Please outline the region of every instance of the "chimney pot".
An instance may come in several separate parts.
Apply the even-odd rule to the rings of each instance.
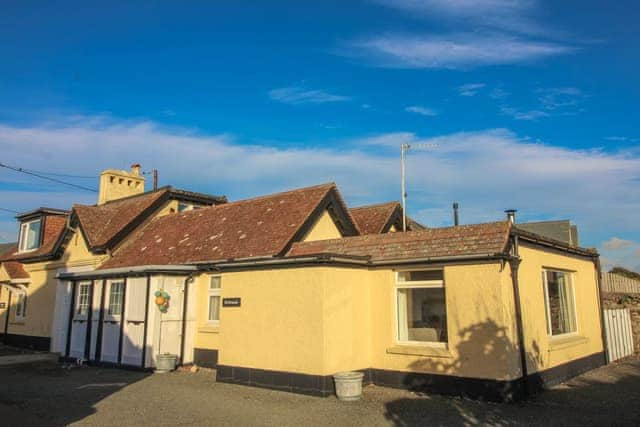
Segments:
[[[131,165],[131,174],[138,176],[140,175],[140,173],[141,165],[138,163],[136,163]]]
[[[454,202],[453,204],[454,218],[454,225],[457,226],[459,225],[459,214],[458,212],[459,206],[457,202]]]
[[[516,220],[516,214],[517,210],[515,209],[508,209],[504,211],[507,215],[508,220],[513,224],[515,224]]]

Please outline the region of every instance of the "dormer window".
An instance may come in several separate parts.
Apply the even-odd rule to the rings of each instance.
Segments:
[[[20,229],[19,244],[19,252],[25,252],[32,251],[38,249],[40,245],[41,231],[41,226],[42,222],[41,218],[21,223]]]

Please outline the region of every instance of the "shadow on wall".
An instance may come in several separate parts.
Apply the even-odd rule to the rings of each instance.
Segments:
[[[518,347],[510,338],[508,330],[490,318],[462,329],[458,334],[459,340],[454,352],[458,356],[454,358],[424,358],[409,365],[410,370],[418,374],[407,374],[403,380],[403,387],[416,392],[446,394],[499,401],[510,401],[522,399],[521,381],[517,380],[506,380],[521,377],[520,353]],[[532,351],[528,351],[526,355],[528,366],[538,366],[542,363],[538,344],[534,341]],[[418,372],[433,373],[434,375],[422,375]],[[498,374],[503,380],[494,380]]]

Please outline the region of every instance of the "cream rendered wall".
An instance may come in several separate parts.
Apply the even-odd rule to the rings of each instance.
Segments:
[[[379,369],[453,375],[467,377],[509,380],[518,377],[520,373],[516,341],[515,324],[510,309],[513,300],[510,282],[504,282],[502,273],[509,267],[498,262],[489,264],[470,264],[444,267],[444,275],[448,330],[448,344],[446,350],[425,346],[415,346],[397,345],[396,338],[395,272],[388,270],[375,271],[371,289],[372,300],[371,304],[373,340],[371,367]]]
[[[231,272],[222,275],[222,297],[241,297],[241,307],[225,307],[221,308],[219,342],[220,346],[219,363],[225,365],[314,374],[323,374],[323,344],[324,340],[323,323],[323,273],[315,268],[289,268],[280,270]]]
[[[342,236],[340,232],[336,226],[329,213],[325,210],[320,217],[301,241],[313,241],[330,239],[341,238]]]
[[[522,261],[519,270],[520,294],[521,292],[524,330],[528,359],[528,370],[532,372],[543,370],[603,351],[600,317],[599,296],[597,285],[597,274],[593,260],[572,256],[521,244],[519,250]],[[576,305],[577,333],[573,336],[562,338],[552,338],[547,335],[544,289],[541,276],[543,268],[564,270],[572,273]]]

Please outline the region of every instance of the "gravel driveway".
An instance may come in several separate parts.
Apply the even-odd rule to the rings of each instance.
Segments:
[[[74,423],[81,425],[365,425],[473,425],[480,424],[503,425],[522,424],[541,425],[638,425],[640,418],[640,361],[635,360],[611,365],[595,370],[520,404],[498,404],[431,395],[421,396],[408,392],[372,386],[366,387],[363,399],[358,402],[342,403],[333,398],[318,398],[234,385],[215,383],[213,371],[203,370],[196,373],[178,372],[163,375],[88,367],[67,369],[56,366],[25,366],[0,369],[0,424],[5,426],[22,425],[63,425]]]

